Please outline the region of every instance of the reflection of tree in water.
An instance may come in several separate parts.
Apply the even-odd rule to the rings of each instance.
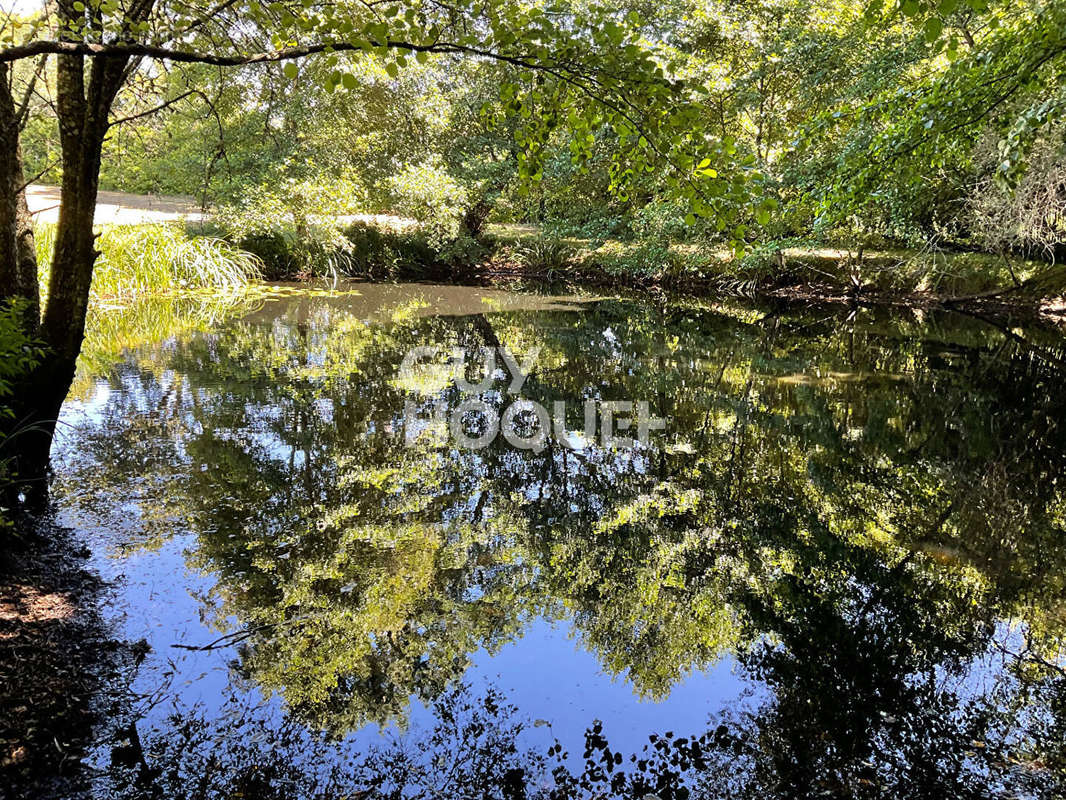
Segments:
[[[171,719],[166,735],[146,738],[142,756],[131,766],[112,765],[97,781],[97,789],[115,798],[252,798],[256,800],[396,798],[493,798],[516,800],[530,796],[528,789],[545,772],[550,758],[522,740],[529,737],[528,726],[517,717],[517,710],[494,688],[476,695],[461,685],[446,690],[433,704],[434,725],[410,733],[405,739],[388,738],[361,748],[341,748],[287,718],[266,726],[244,697],[231,697],[218,714],[205,714],[201,708]]]
[[[644,307],[607,301],[590,313],[506,313],[371,326],[324,306],[297,325],[280,318],[272,327],[235,326],[158,353],[174,374],[166,388],[133,372],[109,407],[109,424],[84,433],[96,459],[74,481],[93,480],[102,501],[134,475],[169,486],[165,505],[150,488],[139,502],[147,524],[179,516],[198,538],[193,560],[217,577],[221,616],[234,615],[249,629],[240,668],[263,687],[281,692],[298,717],[338,734],[372,721],[403,718],[410,694],[432,701],[463,675],[471,652],[515,638],[534,613],[570,618],[586,646],[641,693],[662,697],[687,671],[707,666],[727,651],[773,691],[766,703],[707,735],[700,757],[686,756],[717,792],[740,796],[920,796],[935,789],[956,796],[982,796],[1058,780],[1062,769],[1062,673],[1053,663],[1062,646],[1064,555],[1062,375],[1054,361],[993,332],[944,326],[935,337],[912,337],[904,324],[882,320],[842,328],[839,321]],[[535,343],[543,350],[524,394],[541,402],[649,398],[672,420],[657,449],[633,454],[551,447],[537,455],[500,445],[468,453],[425,439],[408,449],[396,432],[407,393],[394,379],[402,356],[414,344],[479,346],[497,341],[518,352]],[[459,402],[455,387],[430,387],[426,398]],[[1018,619],[1010,637],[997,622]]]

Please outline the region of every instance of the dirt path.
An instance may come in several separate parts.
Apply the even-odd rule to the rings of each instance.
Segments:
[[[94,222],[98,225],[108,224],[131,225],[149,223],[162,223],[178,221],[199,222],[205,217],[197,200],[190,196],[143,195],[118,192],[99,191]],[[59,186],[32,185],[27,188],[27,202],[36,222],[57,222],[60,199]],[[358,221],[399,230],[414,227],[417,223],[414,219],[384,214],[355,214],[337,217],[339,222],[346,224]]]
[[[203,218],[198,204],[193,197],[142,195],[116,192],[100,191],[94,220],[98,224],[132,224],[180,221],[199,221]],[[60,194],[59,187],[37,185],[27,187],[27,201],[36,222],[53,222],[57,221]]]

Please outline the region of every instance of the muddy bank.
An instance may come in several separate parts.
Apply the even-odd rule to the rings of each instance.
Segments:
[[[829,283],[792,280],[788,276],[754,283],[740,288],[723,286],[721,276],[698,277],[687,275],[642,276],[631,274],[607,272],[597,267],[561,271],[526,267],[509,263],[493,262],[444,276],[436,276],[463,282],[490,285],[519,284],[528,288],[553,287],[587,288],[605,290],[649,291],[701,298],[725,296],[803,305],[830,305],[860,307],[892,307],[929,310],[942,309],[977,315],[1033,321],[1060,322],[1066,320],[1066,297],[1033,296],[1010,287],[1000,290],[961,295],[914,291],[890,291]]]
[[[72,798],[88,794],[88,775],[82,761],[90,745],[94,727],[102,721],[119,695],[114,691],[120,664],[127,659],[127,648],[113,639],[97,611],[97,604],[106,586],[85,567],[88,552],[73,541],[70,532],[48,520],[20,520],[13,528],[4,529],[0,561],[0,795],[6,798]]]

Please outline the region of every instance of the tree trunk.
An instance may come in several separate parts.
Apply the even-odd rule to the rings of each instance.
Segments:
[[[16,386],[10,404],[13,416],[3,422],[6,436],[2,455],[6,461],[0,503],[9,508],[24,504],[31,507],[42,507],[47,499],[47,481],[50,451],[59,412],[73,379],[75,362],[50,357],[45,359],[34,371]]]
[[[461,221],[462,229],[470,236],[475,239],[479,239],[484,231],[484,226],[492,210],[492,205],[484,196],[465,212]]]
[[[97,255],[93,227],[103,141],[108,129],[108,114],[125,69],[126,59],[94,59],[87,74],[82,56],[65,55],[57,58],[57,111],[62,151],[62,176],[60,208],[49,281],[48,301],[42,325],[42,335],[54,358],[65,362],[76,359],[83,337],[93,266]]]
[[[76,359],[83,339],[93,268],[98,252],[95,248],[96,236],[93,229],[103,135],[89,128],[77,152],[64,154],[60,212],[56,230],[56,242],[51,265],[47,303],[41,330],[52,356],[64,360]]]
[[[7,457],[11,458],[17,485],[6,490],[8,497],[21,493],[32,499],[44,498],[50,445],[61,406],[74,378],[76,362],[83,340],[93,268],[97,255],[93,226],[103,143],[108,130],[110,109],[130,62],[126,57],[95,57],[87,70],[83,56],[64,55],[57,57],[57,90],[56,105],[62,149],[62,186],[55,247],[50,269],[48,300],[38,333],[46,348],[45,359],[16,388],[11,403],[16,415],[8,426],[15,435],[8,439]],[[0,233],[4,240],[0,274],[3,290],[22,287],[31,300],[37,297],[36,263],[32,270],[32,292],[27,285],[32,232],[24,197],[17,192],[23,182],[16,126],[8,136],[0,171],[3,195],[0,199]],[[60,15],[75,21],[79,15],[72,0],[59,0]],[[4,119],[7,105],[14,108],[9,91],[6,98],[0,94],[0,124]],[[34,322],[40,315],[34,302]]]
[[[61,209],[51,270],[48,302],[39,333],[46,347],[45,356],[35,369],[16,385],[9,402],[14,414],[6,423],[8,437],[5,455],[11,459],[8,468],[13,483],[7,490],[7,500],[22,494],[36,506],[45,500],[50,447],[61,406],[73,381],[77,359],[83,339],[92,269],[95,258],[93,223],[96,195],[96,179],[91,166],[94,152],[98,154],[100,146],[87,141],[89,172],[78,169],[64,171]],[[99,155],[94,161],[98,170]]]
[[[6,301],[19,295],[19,275],[16,243],[17,219],[16,178],[19,134],[17,112],[10,90],[10,67],[0,63],[0,298]]]
[[[20,302],[22,327],[28,338],[36,338],[40,331],[40,311],[36,256],[32,220],[25,197],[25,182],[20,143],[20,110],[11,93],[10,67],[0,64],[0,304],[7,306]],[[3,506],[15,506],[19,494],[36,495],[45,473],[49,445],[58,404],[42,395],[38,381],[31,375],[13,387],[12,395],[2,401],[12,413],[0,417],[0,460],[5,474],[0,477]],[[52,422],[43,428],[39,425],[41,410],[49,408]]]
[[[11,93],[8,65],[0,65],[0,302],[7,304],[18,298],[24,303],[24,323],[27,334],[36,335],[40,314],[36,256],[32,222],[25,196],[25,182],[20,141],[21,122],[18,108]]]

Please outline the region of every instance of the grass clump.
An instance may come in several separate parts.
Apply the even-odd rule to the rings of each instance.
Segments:
[[[148,294],[176,294],[200,291],[234,292],[261,278],[262,266],[259,258],[221,239],[189,235],[182,225],[145,224],[104,226],[100,229],[97,247],[101,253],[94,270],[92,292],[95,297],[104,299],[127,298]],[[55,225],[41,225],[36,234],[37,250],[42,286],[46,285],[55,239]]]
[[[517,264],[528,271],[542,271],[550,276],[564,272],[573,266],[577,258],[577,252],[571,245],[559,238],[548,236],[520,240],[513,248],[513,257]]]

